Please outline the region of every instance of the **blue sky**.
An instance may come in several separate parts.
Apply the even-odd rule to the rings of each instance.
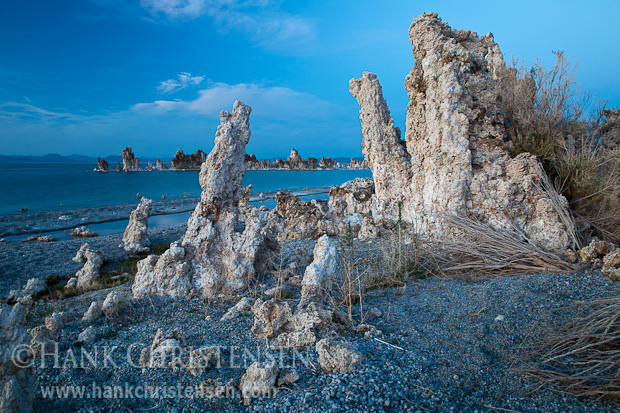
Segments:
[[[547,66],[553,62],[552,50],[561,50],[579,65],[577,74],[584,89],[610,101],[608,107],[620,107],[620,31],[616,28],[620,17],[620,1],[583,1],[423,1],[317,0],[34,0],[1,2],[0,7],[0,154],[42,155],[48,153],[98,155],[120,154],[121,149],[130,144],[138,157],[170,157],[179,147],[187,152],[211,149],[220,109],[230,110],[236,98],[254,107],[251,119],[252,136],[248,151],[262,158],[286,155],[293,146],[304,156],[359,156],[361,139],[357,104],[348,92],[348,80],[367,70],[377,73],[396,123],[404,127],[407,99],[402,82],[414,63],[407,32],[413,18],[425,11],[437,11],[442,19],[457,29],[471,29],[481,35],[492,31],[507,61],[516,56],[530,66],[538,56]]]

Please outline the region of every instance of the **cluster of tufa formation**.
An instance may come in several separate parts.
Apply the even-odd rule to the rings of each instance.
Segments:
[[[249,117],[252,109],[237,100],[231,113],[222,110],[213,149],[202,166],[199,179],[202,189],[201,199],[188,222],[188,228],[182,240],[174,243],[161,257],[152,255],[138,263],[138,271],[133,287],[134,297],[141,297],[153,294],[181,297],[195,291],[204,296],[211,296],[222,290],[236,291],[245,289],[249,280],[254,278],[260,255],[266,242],[262,230],[267,220],[267,211],[243,205],[243,212],[240,203],[248,194],[243,191],[242,184],[245,172],[245,148],[250,138]]]
[[[201,150],[197,150],[194,154],[186,155],[180,148],[176,153],[174,157],[171,162],[171,168],[179,170],[199,170],[206,158],[206,154]]]
[[[532,241],[547,250],[564,253],[572,241],[560,215],[568,205],[562,197],[556,197],[557,203],[542,189],[539,163],[534,156],[524,153],[512,159],[506,145],[508,138],[504,115],[500,109],[496,89],[496,79],[504,68],[502,55],[491,34],[480,37],[473,32],[453,30],[433,13],[425,13],[412,22],[409,32],[416,64],[404,82],[410,101],[407,108],[406,131],[403,141],[399,129],[395,126],[376,75],[365,72],[362,79],[351,79],[349,90],[359,103],[363,137],[362,150],[373,174],[376,194],[373,203],[373,215],[375,219],[403,220],[414,225],[418,231],[432,233],[437,236],[453,234],[445,215],[472,216],[494,228],[512,230],[514,225]]]
[[[119,247],[124,248],[126,252],[135,253],[144,252],[149,250],[150,242],[148,238],[148,222],[152,208],[152,200],[143,197],[140,204],[137,207],[130,215],[129,222],[123,234],[122,243]]]
[[[256,170],[281,169],[290,170],[307,170],[330,169],[341,169],[345,168],[360,169],[368,169],[367,165],[352,158],[352,164],[348,166],[342,164],[332,159],[332,157],[323,157],[320,159],[310,157],[306,159],[302,158],[297,150],[293,148],[287,159],[277,159],[272,161],[268,160],[258,160],[255,155],[246,155],[245,160],[247,169]]]

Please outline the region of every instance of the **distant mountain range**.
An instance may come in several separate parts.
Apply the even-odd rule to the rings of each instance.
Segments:
[[[43,156],[36,156],[14,155],[9,156],[5,155],[0,155],[0,163],[91,163],[96,167],[97,159],[98,158],[76,154],[65,156],[57,154],[48,154]],[[110,164],[110,168],[118,162],[122,162],[122,157],[118,155],[111,155],[103,158]],[[341,157],[337,157],[333,159],[342,164],[348,164],[351,158]],[[149,161],[156,163],[156,158],[140,158],[141,164],[144,165]],[[270,161],[274,161],[278,159],[287,159],[288,155],[284,157],[277,158],[269,158]],[[169,165],[171,158],[160,158]],[[363,161],[364,157],[355,157],[359,162]]]

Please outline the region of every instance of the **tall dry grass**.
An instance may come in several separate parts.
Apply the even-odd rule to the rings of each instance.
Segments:
[[[544,385],[553,385],[560,391],[577,396],[591,396],[610,399],[620,402],[620,298],[612,298],[595,300],[580,304],[573,310],[575,314],[563,327],[546,338],[532,354],[528,364],[521,370],[537,379]]]

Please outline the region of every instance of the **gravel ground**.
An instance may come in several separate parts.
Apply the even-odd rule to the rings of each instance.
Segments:
[[[108,260],[117,260],[126,258],[126,252],[118,247],[122,239],[122,233],[104,236],[82,239],[48,242],[8,241],[0,243],[0,297],[6,296],[10,290],[20,288],[31,278],[40,278],[44,279],[50,276],[55,275],[62,277],[70,276],[80,269],[84,265],[71,261],[83,243],[88,243],[91,247],[101,250]],[[185,232],[186,224],[174,227],[164,227],[149,230],[149,235],[152,245],[168,244],[181,238]]]
[[[236,411],[274,412],[303,411],[447,412],[451,411],[480,412],[616,412],[618,407],[589,399],[579,399],[548,389],[536,389],[539,385],[515,370],[531,344],[553,326],[568,319],[572,313],[569,305],[591,297],[619,294],[620,286],[595,272],[591,274],[509,276],[472,281],[436,277],[409,281],[406,287],[372,290],[364,299],[365,315],[374,307],[383,315],[367,320],[384,333],[381,342],[346,329],[341,335],[365,355],[365,361],[349,374],[326,374],[318,369],[317,356],[313,347],[301,356],[308,363],[296,362],[301,380],[280,390],[276,397],[255,400],[247,407],[238,399],[165,398],[149,399],[105,399],[43,398],[40,386],[34,411],[107,411],[231,412]],[[268,351],[265,343],[250,332],[254,317],[249,313],[231,321],[221,322],[220,318],[239,298],[224,297],[210,301],[195,297],[175,299],[158,297],[136,300],[120,316],[89,323],[80,319],[93,299],[102,300],[110,290],[101,290],[62,300],[42,301],[29,310],[28,327],[40,325],[45,315],[57,310],[70,312],[70,320],[61,334],[60,345],[61,353],[60,368],[38,367],[38,386],[48,385],[109,386],[142,385],[175,386],[179,384],[195,386],[209,379],[227,382],[241,377],[245,371],[241,349],[246,348],[256,357]],[[185,349],[213,345],[223,346],[223,365],[195,377],[184,370],[162,369],[145,369],[130,364],[125,355],[129,347],[135,364],[141,347],[148,347],[159,327],[167,334],[178,328]],[[118,346],[113,358],[118,366],[75,368],[63,365],[70,348],[79,355],[79,348],[72,343],[89,324],[97,328],[97,340],[86,349]],[[313,240],[283,243],[284,258],[296,255],[307,259],[313,248]],[[122,293],[130,296],[130,283],[115,288]],[[264,279],[257,292],[270,288],[272,281]],[[365,242],[355,248],[373,248],[372,242]],[[299,291],[294,291],[291,306],[295,306]],[[236,361],[229,364],[231,347]],[[295,354],[287,352],[284,359]]]

